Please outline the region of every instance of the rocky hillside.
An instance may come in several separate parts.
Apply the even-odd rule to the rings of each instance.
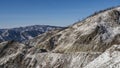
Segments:
[[[18,43],[14,41],[6,42],[2,42],[0,45],[0,67],[3,68],[120,68],[120,23],[120,7],[114,7],[116,8],[111,8],[95,14],[89,17],[78,23],[76,23],[69,27],[61,30],[50,31],[40,35],[28,41],[24,44]]]
[[[5,29],[0,29],[0,42],[7,41],[16,40],[14,41],[21,42],[27,40],[32,39],[37,36],[46,32],[49,31],[56,29],[62,29],[62,27],[53,26],[43,25],[32,25],[34,26],[29,26],[17,28]]]
[[[23,44],[17,42],[11,41],[7,42],[4,42],[0,44],[1,47],[0,48],[1,52],[0,50],[0,68],[78,68],[82,67],[86,65],[91,61],[100,55],[102,53],[93,52],[89,53],[85,52],[81,52],[69,53],[57,53],[47,52],[46,50],[33,47],[27,46]]]
[[[92,16],[84,20],[69,27],[61,31],[59,31],[50,35],[51,36],[48,36],[49,34],[50,33],[46,34],[48,33],[42,34],[43,35],[36,37],[38,38],[33,39],[34,43],[33,41],[31,45],[30,43],[29,45],[41,48],[46,49],[53,52],[63,52],[61,53],[66,52],[64,53],[69,52],[82,52],[80,51],[85,52],[103,52],[108,48],[115,44],[119,44],[120,42],[119,43],[120,27],[120,8],[118,7],[111,9],[105,11]],[[47,37],[47,38],[45,41],[44,38],[42,37]],[[42,41],[43,39],[44,41]]]

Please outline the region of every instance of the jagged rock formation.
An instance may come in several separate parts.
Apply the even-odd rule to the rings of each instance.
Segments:
[[[9,42],[4,42],[0,44],[1,45],[0,50],[0,67],[3,68],[47,68],[120,68],[120,56],[119,58],[120,52],[120,11],[120,7],[115,7],[96,14],[91,16],[80,22],[72,25],[67,28],[60,30],[51,31],[40,35],[37,37],[26,42],[24,46],[24,44],[17,43],[13,41]]]
[[[14,41],[21,42],[26,41],[30,39],[32,39],[37,36],[46,32],[49,31],[57,29],[62,29],[63,27],[54,26],[44,25],[32,25],[34,26],[29,26],[17,28],[5,29],[0,29],[0,42],[7,41],[16,40]]]

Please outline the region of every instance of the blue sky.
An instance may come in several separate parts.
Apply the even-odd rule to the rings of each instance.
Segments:
[[[61,26],[65,26],[70,25],[77,21],[82,19],[90,15],[96,11],[97,11],[110,7],[120,5],[120,0],[0,0],[0,28],[10,28],[23,26],[32,25],[48,25]]]

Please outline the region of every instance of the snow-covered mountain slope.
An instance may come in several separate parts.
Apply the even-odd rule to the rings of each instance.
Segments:
[[[114,7],[116,8],[112,8],[99,12],[101,13],[96,13],[93,15],[88,17],[82,21],[74,24],[65,29],[59,30],[50,31],[42,34],[28,41],[23,44],[13,41],[6,42],[0,43],[0,67],[3,68],[120,68],[120,56],[119,58],[120,52],[120,7]]]
[[[33,38],[34,42],[33,41],[31,45],[30,41],[28,45],[35,46],[36,48],[45,49],[48,51],[50,51],[56,53],[63,53],[61,54],[68,53],[84,52],[88,53],[87,52],[103,53],[103,55],[106,50],[107,49],[111,47],[111,49],[113,45],[118,45],[119,47],[120,41],[120,7],[114,7],[116,8],[111,8],[91,16],[78,23],[75,24],[63,30],[56,32],[51,32],[51,34],[48,38],[49,32],[48,34],[46,33],[41,35],[34,39]],[[115,63],[115,65],[119,66],[119,64],[120,62],[114,63],[117,61],[114,62],[116,59],[112,59],[112,60],[107,60],[108,62],[110,61],[111,63],[108,64],[111,64],[112,62],[113,60],[113,65]],[[103,64],[99,67],[102,68],[110,68],[111,66],[108,65],[109,66],[104,65],[104,63],[100,63]],[[119,57],[119,50],[118,53],[115,53],[115,56],[116,54],[118,59]],[[106,53],[104,58],[105,59],[107,57]],[[99,61],[97,60],[96,61],[99,65]],[[86,66],[89,68],[92,68],[90,66]],[[106,61],[102,61],[105,62],[107,64],[107,62]],[[93,66],[95,67],[93,68],[99,68],[97,67]],[[114,65],[112,67],[115,68]],[[76,59],[75,61],[77,61]],[[78,68],[80,68],[79,66]],[[118,68],[120,67],[116,67]],[[44,38],[41,38],[42,37]],[[45,41],[42,41],[43,40]],[[94,66],[94,63],[93,64]]]
[[[43,25],[35,25],[33,26],[29,26],[17,28],[7,29],[0,29],[0,41],[2,42],[3,41],[7,41],[14,40],[20,42],[31,39],[35,37],[48,31],[54,30],[57,29],[61,29],[62,27],[53,26]]]
[[[120,45],[114,45],[108,49],[101,55],[94,60],[84,67],[85,68],[120,68]]]
[[[94,53],[90,52],[92,53],[86,52],[70,53],[52,53],[48,52],[48,53],[45,51],[38,48],[26,46],[26,45],[16,42],[13,41],[7,42],[0,43],[0,68],[80,68],[86,65],[91,61],[92,61],[102,53],[95,53],[93,52]]]
[[[119,38],[120,38],[120,7],[115,7],[117,8],[114,8],[98,13],[95,15],[93,15],[80,22],[73,25],[61,31],[54,33],[50,36],[48,38],[49,32],[47,35],[46,33],[39,36],[37,36],[39,37],[32,40],[36,41],[31,43],[33,44],[29,44],[29,45],[33,45],[34,42],[35,43],[34,46],[39,47],[45,49],[49,50],[47,51],[60,52],[82,52],[80,51],[88,52],[86,51],[93,52],[103,52],[108,48],[115,44],[120,44]],[[45,39],[47,40],[42,39],[41,37],[48,37]],[[45,41],[40,41],[43,40]]]
[[[55,33],[57,34],[53,37],[56,37],[57,35],[61,35],[58,39],[57,44],[56,42],[57,47],[52,51],[61,52],[74,52],[72,51],[77,52],[83,51],[87,52],[85,51],[98,52],[103,52],[108,48],[115,44],[120,44],[119,38],[120,38],[120,11],[120,7],[116,7],[118,8],[114,8],[110,10],[108,10],[103,12],[88,18],[84,20],[79,23],[75,24],[67,29],[62,31],[58,33]],[[61,40],[65,39],[64,40],[64,41]]]

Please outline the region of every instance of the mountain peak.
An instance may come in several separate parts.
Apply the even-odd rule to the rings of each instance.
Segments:
[[[116,37],[119,37],[120,27],[119,28],[120,22],[120,7],[115,7],[113,9],[113,7],[105,10],[103,10],[97,13],[92,15],[93,16],[88,17],[82,21],[71,26],[59,32],[54,33],[54,34],[49,37],[44,41],[40,41],[44,39],[38,40],[40,39],[35,39],[33,43],[40,42],[35,45],[33,45],[41,48],[45,48],[49,50],[47,51],[52,50],[54,52],[79,52],[83,51],[85,52],[89,51],[94,52],[103,52],[108,48],[112,46],[114,44],[118,44],[120,43]],[[40,36],[44,37],[42,36],[46,37],[46,35],[48,35],[49,34],[44,34]],[[32,45],[31,43],[30,45]]]

